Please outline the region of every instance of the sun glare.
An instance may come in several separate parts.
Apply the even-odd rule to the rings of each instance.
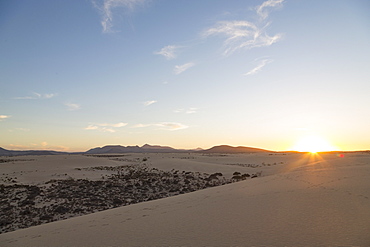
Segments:
[[[329,142],[322,138],[318,136],[307,136],[299,140],[293,148],[293,150],[303,152],[309,152],[313,153],[327,151],[333,151],[337,149],[329,143]]]

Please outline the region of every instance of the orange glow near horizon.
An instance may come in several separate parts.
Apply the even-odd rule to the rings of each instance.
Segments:
[[[301,139],[294,145],[292,149],[295,151],[305,152],[309,152],[314,153],[328,151],[335,151],[339,149],[337,148],[321,137],[315,135],[311,135],[305,137]]]

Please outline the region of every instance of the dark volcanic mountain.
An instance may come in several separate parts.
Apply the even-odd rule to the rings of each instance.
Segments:
[[[199,152],[206,153],[249,153],[266,152],[274,152],[272,151],[257,148],[245,147],[242,146],[234,147],[226,145],[222,145],[218,146],[215,146],[209,149],[201,151]]]
[[[140,147],[138,146],[126,146],[128,147],[117,145],[109,145],[107,146],[94,148],[87,151],[86,154],[96,154],[115,153],[141,153],[142,151]]]
[[[4,149],[0,147],[0,156],[6,156],[11,155],[11,151]]]
[[[166,146],[152,145],[146,144],[144,145],[140,148],[145,149],[160,150],[158,149],[162,150],[175,151],[177,150],[171,147]]]

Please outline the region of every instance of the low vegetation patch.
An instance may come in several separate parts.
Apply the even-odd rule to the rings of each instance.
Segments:
[[[145,165],[125,165],[127,166],[78,168],[79,169],[94,171],[101,170],[114,172],[113,174],[104,176],[102,180],[77,179],[51,180],[42,185],[23,185],[19,184],[9,185],[0,184],[0,233],[6,232],[81,215],[146,201],[158,199],[190,192],[211,187],[222,185],[258,176],[259,174],[241,174],[237,172],[230,178],[225,178],[222,173],[207,174],[205,173],[178,171],[179,170],[164,171],[149,167]]]

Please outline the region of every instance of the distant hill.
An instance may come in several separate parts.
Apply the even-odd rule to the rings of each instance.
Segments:
[[[5,149],[0,147],[0,156],[6,156],[11,155],[11,151]]]
[[[67,154],[67,152],[61,152],[50,150],[26,150],[22,151],[16,150],[7,150],[3,148],[0,147],[0,156],[10,156],[29,155],[50,155],[63,154]]]
[[[118,153],[170,153],[183,152],[187,152],[190,150],[181,150],[175,149],[171,147],[145,144],[141,147],[137,146],[133,146],[109,145],[107,146],[94,148],[87,151],[86,154],[99,154]]]
[[[198,152],[205,153],[249,153],[268,152],[274,152],[272,151],[256,148],[246,147],[242,146],[234,147],[226,145],[221,145],[219,146],[215,146],[209,149],[200,151]]]

